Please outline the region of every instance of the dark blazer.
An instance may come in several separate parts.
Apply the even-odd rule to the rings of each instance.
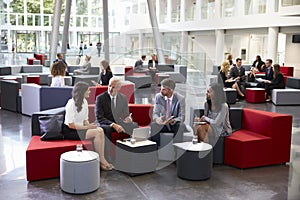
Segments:
[[[273,80],[273,76],[274,72],[272,67],[271,66],[269,74],[267,74],[268,70],[266,67],[264,71],[265,73],[265,79],[267,80],[271,80],[269,81]]]
[[[140,59],[136,61],[134,67],[135,68],[143,65],[143,61]]]
[[[118,124],[128,116],[129,116],[129,109],[127,100],[125,95],[124,95],[120,93],[117,94],[116,103],[116,109],[115,113],[112,112],[111,103],[111,99],[109,93],[106,91],[96,97],[95,111],[96,119],[98,123],[100,126],[109,125],[113,123],[117,123]]]
[[[110,78],[114,77],[113,76],[112,72],[108,71],[107,70],[105,75],[103,75],[102,71],[100,74],[100,82],[98,82],[102,84],[100,85],[108,85],[109,83]]]
[[[235,66],[231,68],[229,72],[229,77],[227,78],[231,78],[231,77],[235,78],[239,77],[241,78],[240,81],[245,81],[245,68],[241,66],[240,69],[240,71],[239,71],[237,66]]]
[[[148,63],[148,68],[153,67],[153,60],[149,60]],[[155,62],[155,68],[158,64],[158,61],[156,59]]]
[[[285,88],[284,81],[284,77],[280,71],[277,75],[277,77],[272,80],[271,79],[271,84],[273,87],[273,89],[283,89]]]
[[[252,65],[252,67],[253,67],[257,68],[260,72],[264,72],[265,68],[265,66],[262,68],[261,69],[262,65],[266,64],[262,61],[257,61],[255,60]],[[258,63],[257,65],[256,67],[256,63]]]
[[[219,74],[218,80],[219,78],[218,82],[219,81],[220,84],[222,82],[224,86],[224,87],[231,88],[232,86],[235,82],[225,82],[227,79],[227,77],[226,77],[224,72],[220,71]]]
[[[175,122],[179,122],[183,123],[185,119],[185,98],[181,95],[177,93],[175,93],[174,92],[170,111],[170,115],[175,117],[173,118]],[[153,120],[161,116],[166,116],[166,102],[165,98],[161,93],[157,93],[155,97],[153,113]]]

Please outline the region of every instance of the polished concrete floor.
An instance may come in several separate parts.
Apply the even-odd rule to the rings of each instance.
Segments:
[[[73,195],[63,192],[60,188],[59,178],[32,182],[26,182],[25,156],[25,152],[31,136],[31,121],[30,117],[0,109],[0,199],[18,199],[22,200],[35,199],[129,199],[190,199],[233,200],[237,199],[250,200],[266,200],[270,199],[277,200],[300,200],[300,106],[276,106],[271,103],[253,104],[242,101],[231,106],[236,107],[246,107],[256,109],[289,114],[293,115],[292,143],[291,148],[291,157],[290,162],[285,165],[279,165],[255,168],[242,170],[225,165],[214,165],[210,179],[203,181],[188,181],[177,177],[175,164],[166,164],[163,168],[152,173],[134,177],[129,176],[116,170],[107,172],[101,171],[100,180],[100,188],[96,191],[92,193],[81,195]],[[189,72],[187,84],[178,84],[176,90],[186,96],[187,108],[203,104],[205,89],[204,83],[198,80],[205,80],[201,73],[193,72]],[[137,90],[135,94],[136,103],[152,103],[155,92],[157,92],[157,88],[146,88]],[[187,109],[187,122],[189,119],[189,110]]]

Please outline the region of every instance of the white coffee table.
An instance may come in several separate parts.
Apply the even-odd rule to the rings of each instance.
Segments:
[[[185,142],[181,143],[177,143],[173,144],[175,146],[178,159],[177,162],[177,173],[178,177],[185,179],[192,180],[204,180],[210,178],[211,174],[212,164],[213,164],[212,155],[212,147],[210,144],[204,143],[203,142],[194,144],[191,142]]]
[[[60,185],[62,190],[68,193],[80,194],[87,193],[94,191],[98,189],[100,184],[99,154],[95,152],[83,150],[82,152],[72,151],[67,152],[62,154],[60,158]]]
[[[132,145],[130,141],[122,141],[118,140],[116,144],[116,157],[115,168],[120,171],[124,172],[131,176],[145,174],[145,173],[149,173],[155,171],[158,162],[157,155],[157,143],[149,140],[137,142],[133,144]]]

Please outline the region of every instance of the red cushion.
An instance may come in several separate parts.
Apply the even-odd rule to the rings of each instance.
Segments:
[[[153,105],[151,104],[129,104],[129,109],[132,114],[132,117],[134,121],[138,123],[139,126],[145,126],[150,125],[150,124],[152,120]]]
[[[34,83],[40,85],[40,76],[27,76],[27,83]]]
[[[29,65],[33,65],[33,61],[37,59],[34,58],[27,58],[27,64]]]
[[[27,180],[30,181],[59,177],[60,171],[59,172],[60,159],[60,155],[65,152],[75,150],[77,144],[83,144],[85,150],[86,149],[93,150],[92,142],[91,140],[77,141],[68,140],[48,141],[41,141],[39,136],[32,136],[31,140],[27,148],[26,153],[26,164]]]
[[[293,76],[294,67],[286,66],[282,66],[281,65],[280,70],[283,75],[289,76]]]

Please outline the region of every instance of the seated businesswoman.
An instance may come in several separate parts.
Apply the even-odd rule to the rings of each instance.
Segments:
[[[273,78],[270,82],[270,80],[265,80],[265,84],[266,98],[266,102],[270,102],[271,100],[271,91],[274,89],[283,89],[285,88],[284,81],[284,77],[282,73],[280,71],[280,66],[279,64],[275,64],[273,65],[274,71]]]
[[[223,88],[221,84],[213,83],[208,87],[206,94],[206,101],[204,105],[204,115],[200,117],[195,117],[193,122],[207,122],[203,124],[199,124],[195,123],[194,127],[194,132],[198,137],[198,142],[204,142],[213,145],[218,141],[219,136],[226,136],[231,134],[232,130],[229,119],[229,110],[228,105],[226,102],[225,94]]]
[[[88,84],[80,81],[76,83],[73,89],[72,94],[72,98],[68,100],[68,101],[65,107],[65,118],[63,126],[63,133],[65,139],[76,140],[93,139],[94,146],[95,150],[99,155],[100,159],[100,166],[102,170],[112,170],[113,166],[105,160],[104,152],[104,148],[105,142],[103,129],[99,127],[93,123],[89,123],[88,118],[88,104],[86,98],[89,97],[90,92]]]
[[[246,96],[241,92],[241,91],[238,84],[234,78],[232,77],[233,78],[228,78],[230,66],[230,63],[228,61],[224,61],[221,66],[220,73],[219,71],[220,75],[221,79],[222,77],[222,81],[224,85],[224,87],[232,88],[236,89],[237,93],[242,97]]]
[[[54,87],[64,87],[65,85],[64,77],[66,72],[66,65],[61,61],[57,61],[52,64],[51,68],[50,72],[51,71],[52,78],[51,85],[49,86]]]
[[[107,85],[109,84],[109,80],[113,77],[113,73],[112,72],[108,61],[106,60],[102,60],[100,63],[100,68],[101,70],[99,79],[99,83],[95,82],[96,81],[92,81],[94,85]]]

